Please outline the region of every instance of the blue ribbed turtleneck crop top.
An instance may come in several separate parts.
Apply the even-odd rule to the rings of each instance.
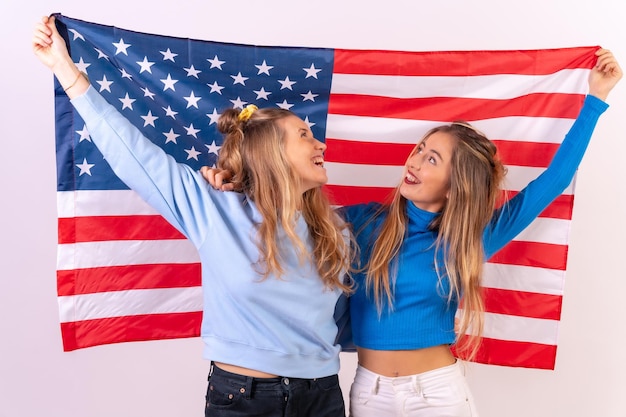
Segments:
[[[380,318],[373,297],[365,292],[365,273],[355,275],[356,291],[350,298],[350,311],[353,339],[356,346],[379,350],[412,350],[453,343],[455,339],[454,320],[459,300],[453,299],[449,304],[447,298],[449,284],[446,279],[440,281],[435,270],[435,246],[436,233],[427,227],[438,214],[425,211],[407,202],[408,230],[399,254],[395,283],[393,311],[384,307]],[[599,116],[607,109],[607,104],[592,96],[587,96],[581,112],[546,170],[500,209],[496,210],[490,224],[484,234],[484,248],[487,260],[522,231],[570,184],[586,149]],[[361,265],[365,265],[385,214],[369,221],[379,207],[378,203],[341,208],[342,213],[352,226],[360,251]],[[443,259],[437,258],[438,266],[443,267]]]

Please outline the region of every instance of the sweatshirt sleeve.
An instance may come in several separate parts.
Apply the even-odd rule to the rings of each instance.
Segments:
[[[148,139],[117,110],[106,101],[91,85],[84,94],[71,100],[71,102],[85,122],[93,141],[115,173],[127,186],[136,192],[168,221],[197,246],[204,240],[210,226],[210,213],[215,211],[211,202],[207,184],[198,173],[185,164],[181,164]]]
[[[593,96],[588,95],[578,116],[560,146],[546,170],[509,201],[495,211],[490,224],[487,228],[484,235],[484,243],[486,259],[488,259],[519,234],[523,230],[553,201],[567,188],[572,181],[589,143],[600,115],[609,107],[605,102]]]

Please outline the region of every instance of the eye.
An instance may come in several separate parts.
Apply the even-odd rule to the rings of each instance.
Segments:
[[[434,165],[438,164],[437,163],[436,159],[432,156],[431,155],[428,159],[428,162]]]

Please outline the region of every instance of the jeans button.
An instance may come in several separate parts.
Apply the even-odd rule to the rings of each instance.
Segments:
[[[289,385],[289,380],[288,378],[284,378],[283,381],[285,385]]]

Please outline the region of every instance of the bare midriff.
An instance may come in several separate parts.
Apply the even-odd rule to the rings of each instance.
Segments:
[[[260,371],[252,369],[223,363],[219,362],[214,362],[214,365],[223,370],[229,372],[241,375],[253,377],[258,378],[273,378],[278,376],[278,375],[267,373]]]
[[[375,350],[357,347],[359,365],[377,374],[389,377],[407,376],[422,373],[454,364],[456,359],[451,352],[449,346],[445,345],[440,345],[427,348],[415,350],[399,350],[395,351]]]

